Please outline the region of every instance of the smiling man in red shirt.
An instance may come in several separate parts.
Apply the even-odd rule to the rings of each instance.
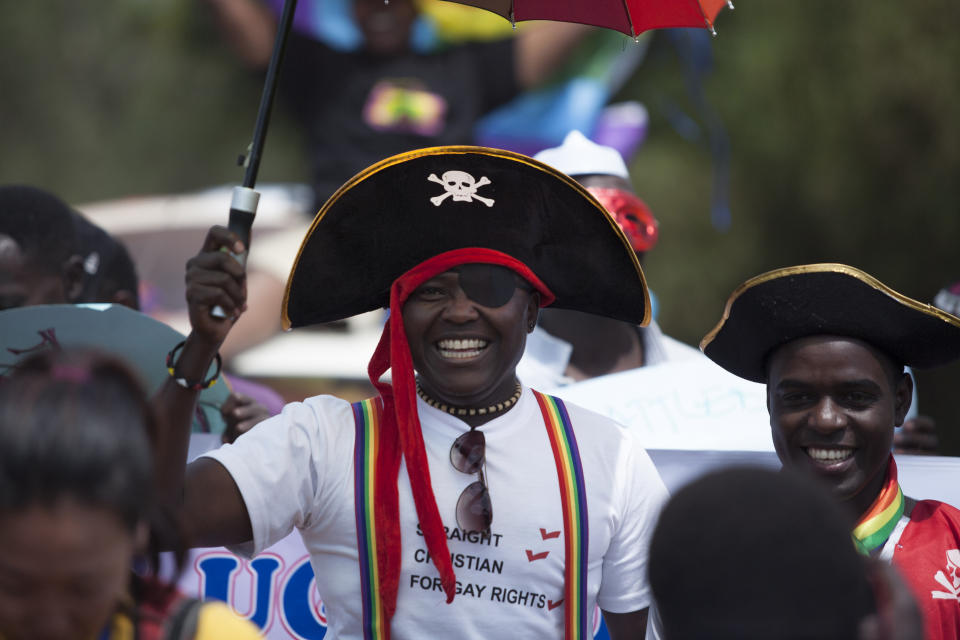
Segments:
[[[860,552],[892,563],[904,574],[925,616],[926,638],[960,638],[960,511],[936,500],[917,501],[904,495],[897,480],[897,467],[891,452],[894,428],[902,424],[911,402],[913,383],[904,366],[923,368],[941,365],[960,357],[960,319],[895,292],[862,271],[842,264],[811,264],[771,271],[745,282],[730,296],[721,322],[700,343],[705,354],[721,366],[740,377],[767,384],[767,401],[775,450],[784,466],[808,472],[827,486],[852,517],[854,544]]]

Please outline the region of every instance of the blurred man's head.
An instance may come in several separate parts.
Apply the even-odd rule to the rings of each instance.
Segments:
[[[550,165],[575,179],[594,195],[613,217],[624,232],[642,263],[645,253],[654,247],[658,238],[657,222],[648,206],[635,194],[626,165],[619,151],[611,147],[596,144],[575,130],[569,133],[561,146],[544,150],[538,153],[534,158]]]
[[[83,288],[80,298],[80,302],[110,303],[119,304],[138,310],[140,309],[138,291],[139,279],[132,259],[124,244],[77,212],[75,219],[78,241],[78,251],[82,257],[83,273]]]
[[[664,508],[650,544],[649,579],[667,639],[785,640],[810,638],[845,640],[857,637],[858,626],[875,608],[863,558],[856,552],[850,538],[851,520],[828,496],[806,478],[796,474],[760,469],[740,468],[710,473],[678,491]]]
[[[81,261],[77,255],[77,242],[72,210],[60,199],[43,190],[27,186],[0,186],[0,309],[40,304],[70,303],[78,301],[82,287]]]
[[[396,54],[405,50],[409,47],[411,31],[418,12],[412,0],[361,0],[354,0],[354,17],[358,26],[364,37],[364,48],[369,52],[380,55]]]

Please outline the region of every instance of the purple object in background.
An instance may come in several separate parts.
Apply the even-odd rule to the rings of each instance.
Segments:
[[[294,14],[293,28],[302,33],[308,34],[312,33],[313,28],[312,15],[314,10],[310,1],[299,2]],[[267,3],[273,10],[278,17],[281,16],[284,0],[267,0]]]
[[[598,144],[612,147],[618,150],[628,165],[636,152],[645,139],[649,120],[648,113],[645,107],[639,102],[625,102],[607,106],[600,114],[591,138]]]
[[[266,386],[237,376],[224,374],[233,392],[251,397],[257,402],[267,408],[271,415],[275,415],[279,414],[286,403],[282,396],[272,389]]]

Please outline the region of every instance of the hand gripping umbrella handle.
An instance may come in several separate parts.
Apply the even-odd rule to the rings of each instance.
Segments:
[[[257,211],[260,194],[253,189],[241,186],[235,186],[233,190],[229,216],[228,228],[239,236],[247,252],[239,254],[228,253],[244,266],[250,247],[251,229]],[[227,318],[226,312],[217,304],[211,310],[210,315],[216,318]]]

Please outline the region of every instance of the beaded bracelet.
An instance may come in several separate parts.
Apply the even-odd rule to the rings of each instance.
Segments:
[[[178,385],[188,390],[197,391],[203,390],[211,387],[216,383],[222,367],[222,361],[219,352],[216,355],[216,370],[212,376],[206,381],[194,383],[190,383],[184,378],[175,376],[175,360],[177,352],[184,346],[186,341],[181,341],[166,355],[166,365],[168,373]]]

